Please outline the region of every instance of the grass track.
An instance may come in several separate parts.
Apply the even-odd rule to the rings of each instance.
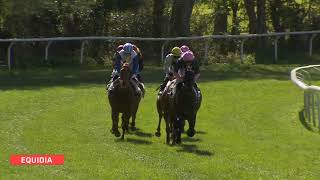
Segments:
[[[202,68],[202,80],[199,85],[203,92],[204,100],[198,116],[196,129],[199,133],[193,138],[183,137],[184,145],[172,147],[165,144],[164,122],[162,126],[162,135],[159,139],[153,135],[157,125],[157,115],[155,107],[156,92],[154,90],[162,79],[161,69],[148,67],[144,73],[147,90],[147,95],[141,104],[137,118],[138,131],[127,136],[124,142],[118,140],[108,131],[111,127],[110,110],[106,100],[104,86],[105,70],[97,68],[89,69],[83,68],[41,69],[34,71],[16,71],[11,74],[0,70],[0,138],[1,146],[0,177],[4,179],[26,178],[37,179],[119,179],[282,179],[317,179],[320,175],[319,143],[320,139],[319,133],[307,130],[299,120],[299,112],[302,108],[302,92],[289,81],[289,71],[295,66],[253,66],[219,65]],[[64,166],[26,166],[14,167],[9,165],[9,155],[14,154],[65,154],[65,162]]]

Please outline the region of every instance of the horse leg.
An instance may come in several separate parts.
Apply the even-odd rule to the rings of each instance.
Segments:
[[[184,120],[180,123],[182,123],[181,128],[181,133],[184,133],[186,131],[184,130],[185,124],[185,120]]]
[[[160,133],[161,128],[160,130],[161,126],[162,115],[163,114],[159,113],[159,120],[157,130],[158,131],[154,134],[158,137],[162,136],[161,135],[161,131]]]
[[[126,114],[128,113],[123,113],[122,118],[122,128],[123,132],[121,138],[122,139],[124,139],[125,132],[128,131],[129,121],[130,115]]]
[[[131,130],[134,131],[136,130],[135,123],[136,117],[136,113],[135,111],[132,115],[132,122],[130,123],[131,127]]]
[[[122,128],[124,124],[123,124],[126,120],[124,119],[126,118],[124,114],[122,114],[122,118],[121,116],[122,122]],[[129,130],[127,126],[125,126],[125,131],[128,132],[129,132]],[[128,118],[128,122],[129,120],[131,118]]]
[[[177,132],[176,137],[176,142],[177,144],[181,144],[181,135],[184,122],[184,119],[180,117],[178,117],[176,123],[177,123],[176,134]]]
[[[172,131],[171,121],[169,117],[167,116],[163,119],[165,119],[166,125],[166,143],[169,144],[170,144],[170,135],[172,134],[170,134]]]
[[[162,103],[163,102],[162,97],[158,95],[156,103],[158,115],[159,116],[159,120],[157,130],[158,131],[154,134],[158,137],[162,136],[161,135],[160,128],[161,130],[161,121],[164,114],[163,112]]]
[[[187,134],[189,137],[193,137],[194,136],[196,132],[195,129],[196,115],[195,115],[190,119],[188,121],[189,125],[189,129],[187,130]]]
[[[131,127],[131,130],[134,131],[136,130],[136,114],[138,110],[140,101],[140,97],[133,97],[133,100],[132,104],[130,108],[131,112],[132,122],[130,123]]]
[[[112,111],[112,128],[111,132],[117,137],[120,137],[120,133],[118,129],[119,115],[119,113],[113,110]]]
[[[177,142],[177,140],[179,132],[179,117],[175,116],[173,119],[173,140],[172,145],[175,145]]]

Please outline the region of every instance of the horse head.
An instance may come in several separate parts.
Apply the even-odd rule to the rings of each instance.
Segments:
[[[185,73],[183,81],[183,86],[186,88],[190,88],[191,90],[194,86],[195,80],[194,82],[195,76],[195,75],[194,71],[193,71],[189,69],[188,68],[185,72]]]
[[[120,86],[123,88],[127,88],[129,86],[130,76],[130,72],[129,65],[128,63],[124,63],[122,66],[121,70],[120,71]]]
[[[193,109],[196,99],[196,95],[194,89],[194,79],[195,75],[193,71],[189,70],[188,69],[185,73],[183,80],[183,82],[178,84],[177,86],[176,97],[176,104],[180,107],[186,112],[192,112],[191,110]]]

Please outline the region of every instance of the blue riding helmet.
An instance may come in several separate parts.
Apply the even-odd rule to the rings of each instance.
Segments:
[[[126,43],[125,45],[124,43],[123,49],[125,53],[130,54],[132,53],[133,49],[133,45],[130,43]]]

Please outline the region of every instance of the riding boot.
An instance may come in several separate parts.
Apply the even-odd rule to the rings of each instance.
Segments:
[[[138,81],[142,83],[144,83],[141,75],[139,73],[137,76]]]
[[[165,77],[162,84],[160,86],[160,91],[163,91],[165,88],[169,80],[169,77]]]
[[[107,85],[109,94],[112,94],[114,91],[115,87],[115,85],[116,87],[119,82],[118,76],[117,78],[113,77],[111,82],[108,86]]]
[[[198,99],[200,96],[201,92],[196,83],[194,83],[194,87],[196,91],[197,97]]]
[[[138,85],[142,93],[142,97],[144,97],[145,93],[145,87],[143,83],[142,82],[138,82]]]
[[[130,81],[134,88],[135,94],[137,96],[139,96],[141,91],[138,85],[137,86],[137,82],[134,81],[136,80],[131,79]]]

